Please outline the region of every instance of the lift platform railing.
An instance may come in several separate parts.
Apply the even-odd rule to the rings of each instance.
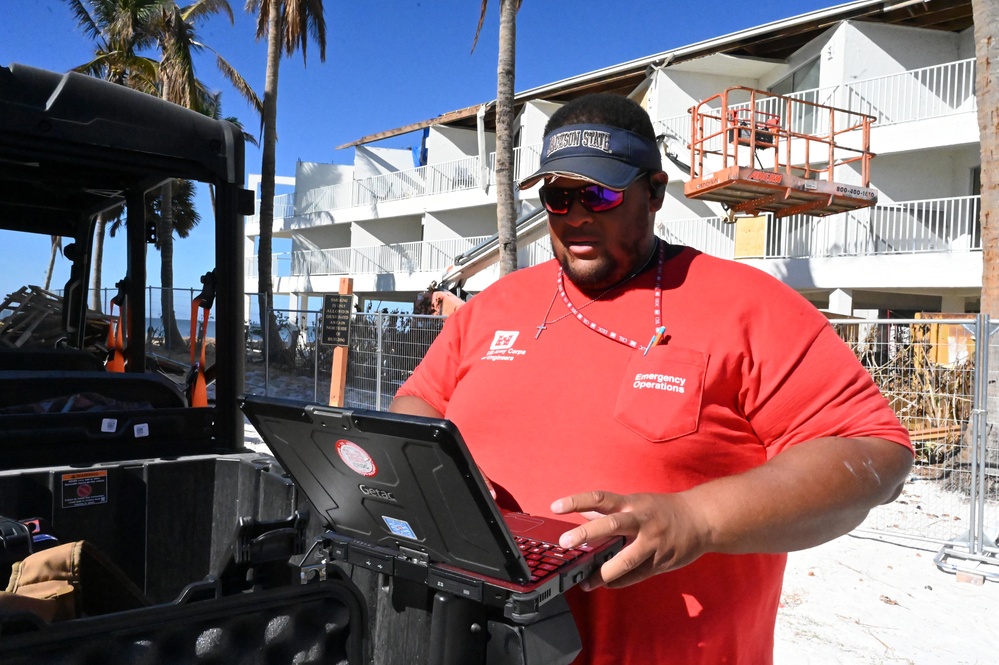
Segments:
[[[755,213],[770,211],[781,215],[800,213],[824,215],[874,204],[878,198],[870,186],[870,131],[874,116],[821,104],[805,99],[788,97],[740,86],[730,88],[691,107],[691,181],[684,186],[687,197],[720,201],[736,212]],[[852,166],[860,176],[859,184],[852,175],[849,182],[836,182],[837,174],[843,175],[842,167]]]

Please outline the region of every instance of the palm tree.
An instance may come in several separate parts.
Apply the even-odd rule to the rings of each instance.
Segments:
[[[224,119],[236,126],[244,140],[246,142],[258,147],[257,137],[245,131],[242,121],[238,118],[234,116],[222,116],[222,103],[221,92],[214,92],[207,96],[205,106],[201,112],[213,119],[218,120]],[[209,195],[213,213],[216,209],[215,190],[214,185],[209,184]],[[259,112],[260,101],[257,99],[257,107]]]
[[[54,235],[50,237],[51,244],[50,259],[46,273],[43,290],[49,291],[50,287],[55,265],[55,261],[58,254],[62,252],[62,237],[60,236]]]
[[[999,103],[999,59],[996,55],[995,45],[999,38],[999,8],[993,0],[972,0],[976,47],[977,101],[981,148],[981,223],[983,258],[983,273],[981,310],[999,321],[999,178],[994,161],[999,154],[999,130],[995,116]]]
[[[495,170],[496,176],[497,222],[500,274],[504,275],[517,270],[516,199],[514,187],[514,147],[513,143],[515,112],[514,96],[515,90],[516,14],[520,8],[522,0],[500,0],[499,50],[497,72],[496,124],[496,159]],[[489,0],[482,0],[479,21],[472,49],[474,51],[484,20]]]
[[[210,113],[213,97],[195,76],[194,55],[207,47],[196,39],[194,22],[220,12],[228,16],[231,24],[235,18],[227,0],[199,0],[181,9],[174,0],[68,0],[82,30],[97,41],[96,59],[76,69],[150,93],[190,109]],[[169,181],[164,185],[157,211],[157,244],[161,254],[161,307],[167,346],[183,349],[184,343],[176,322],[173,300],[173,232],[185,237],[189,228],[175,227],[173,183]],[[216,53],[217,66],[238,91],[259,111],[261,103],[248,84],[222,56]],[[140,50],[154,48],[160,50],[161,61],[139,55]],[[97,252],[102,252],[104,217],[98,220],[99,231]],[[100,289],[99,272],[95,272],[95,295]],[[186,220],[196,222],[196,218],[186,213]]]
[[[247,0],[246,9],[257,15],[256,38],[267,37],[267,60],[263,104],[263,139],[259,220],[258,273],[258,300],[261,317],[268,316],[268,345],[271,355],[278,355],[284,346],[278,333],[277,322],[273,312],[272,256],[273,202],[275,193],[277,133],[276,129],[279,68],[282,51],[290,57],[300,48],[306,64],[308,37],[312,36],[319,48],[321,61],[325,62],[326,34],[323,0]]]
[[[126,85],[149,93],[155,89],[156,65],[151,59],[138,55],[139,50],[153,45],[154,39],[143,28],[168,0],[87,0],[86,4],[81,0],[66,0],[76,19],[78,27],[94,42],[95,54],[93,59],[73,70],[122,85]],[[101,312],[102,265],[104,240],[109,221],[113,230],[120,224],[123,208],[119,207],[116,212],[101,213],[98,217],[94,243],[94,254],[92,264],[91,309]]]
[[[218,12],[226,13],[232,23],[234,18],[227,0],[200,0],[183,9],[172,2],[163,6],[159,14],[151,20],[148,28],[155,37],[161,56],[157,79],[161,98],[195,110],[208,109],[210,96],[195,74],[194,55],[205,47],[196,39],[194,21]],[[161,288],[161,318],[164,330],[164,342],[168,349],[185,349],[186,345],[177,323],[173,294],[173,233],[177,229],[174,218],[174,181],[169,180],[162,186],[156,236],[161,258],[160,284]]]
[[[981,183],[980,216],[983,259],[982,289],[980,311],[990,316],[993,321],[999,321],[999,175],[996,171],[996,159],[999,155],[999,124],[996,119],[999,102],[999,58],[996,54],[996,44],[999,40],[999,7],[994,0],[973,0],[972,6],[976,48],[976,88],[981,158]],[[994,427],[999,420],[995,407],[990,406],[985,422],[989,424],[987,431],[987,448],[995,452],[999,428]],[[988,360],[990,369],[999,367],[999,348],[994,343],[989,346]],[[999,388],[994,381],[989,381],[988,404],[995,405],[999,396]],[[990,336],[986,333],[986,338],[978,343],[986,343]]]

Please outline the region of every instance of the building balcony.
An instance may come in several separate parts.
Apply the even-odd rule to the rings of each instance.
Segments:
[[[670,242],[690,246],[712,255],[758,265],[782,265],[798,260],[821,261],[881,257],[906,257],[897,264],[915,273],[892,275],[897,284],[925,279],[916,266],[930,256],[950,257],[968,268],[957,281],[975,279],[976,268],[965,257],[981,253],[980,197],[972,196],[891,203],[820,218],[801,215],[778,219],[764,217],[743,219],[733,225],[722,217],[656,221],[656,234]],[[297,291],[314,291],[309,285],[321,277],[391,275],[416,278],[411,282],[423,285],[443,274],[458,257],[489,238],[489,236],[359,247],[296,251],[274,255],[273,284],[294,284]],[[519,249],[518,260],[523,267],[535,265],[553,257],[549,240],[546,236]],[[256,282],[257,256],[246,259],[248,289]]]
[[[791,107],[797,109],[794,117],[782,118],[783,125],[788,131],[798,134],[823,134],[831,132],[830,123],[840,123],[843,119],[837,114],[816,113],[811,105],[816,104],[868,115],[874,118],[872,131],[914,121],[925,121],[961,114],[973,114],[978,110],[975,88],[975,60],[972,58],[838,85],[800,91],[783,96],[808,103]],[[691,145],[691,115],[685,114],[655,120],[654,125],[658,134],[664,134],[676,144]],[[776,105],[776,98],[765,98],[757,102],[755,111],[762,116],[779,115],[782,109]]]
[[[274,196],[273,220],[277,223],[283,220],[293,218],[295,215],[294,192]],[[255,236],[259,235],[259,221],[260,199],[255,200],[254,214],[246,217],[246,230],[245,232],[247,236]]]
[[[786,97],[871,115],[875,118],[874,131],[908,122],[929,120],[976,111],[974,58],[890,75],[794,93]],[[495,185],[495,153],[489,153],[486,170],[481,169],[479,157],[475,156],[313,189],[302,193],[298,207],[294,206],[294,195],[286,194],[275,197],[275,221],[296,218],[296,227],[329,223],[321,214],[358,208],[369,210],[378,204],[485,189],[486,185]],[[654,120],[657,133],[664,133],[674,142],[689,146],[691,129],[689,113]],[[786,119],[789,128],[798,133],[821,133],[829,130],[827,123],[836,121],[835,115],[809,114],[806,109],[799,117]],[[526,177],[538,167],[541,144],[520,147],[515,150],[515,179]],[[256,235],[257,215],[248,218],[247,235]],[[317,216],[322,222],[307,222],[309,216]],[[757,106],[773,103],[762,99]]]
[[[671,242],[688,245],[715,256],[738,259],[784,259],[964,252],[981,251],[980,196],[969,196],[883,204],[825,217],[797,215],[780,219],[760,218],[742,220],[739,224],[730,224],[722,217],[656,221],[657,234]]]

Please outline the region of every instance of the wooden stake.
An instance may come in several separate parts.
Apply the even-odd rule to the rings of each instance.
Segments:
[[[348,346],[338,346],[334,348],[332,367],[332,372],[329,401],[330,406],[344,407],[348,357]],[[352,278],[342,277],[339,281],[339,295],[352,295],[353,282]]]

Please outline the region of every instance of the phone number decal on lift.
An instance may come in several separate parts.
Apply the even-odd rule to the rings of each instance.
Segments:
[[[861,188],[842,186],[836,186],[836,192],[840,194],[844,194],[857,197],[872,199],[874,198],[874,191],[865,188]]]

